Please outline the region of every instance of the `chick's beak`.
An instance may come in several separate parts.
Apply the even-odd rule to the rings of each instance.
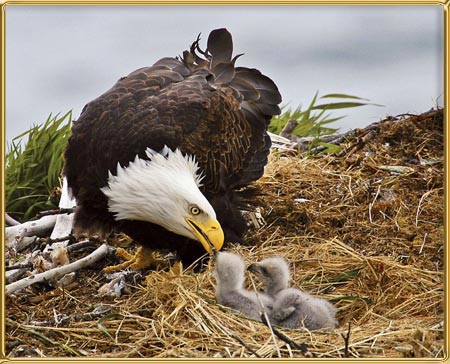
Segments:
[[[224,234],[222,229],[218,221],[214,219],[210,219],[205,221],[199,221],[194,219],[190,217],[186,217],[185,219],[187,223],[192,229],[193,232],[197,239],[208,253],[212,254],[218,251],[222,248],[224,241]]]

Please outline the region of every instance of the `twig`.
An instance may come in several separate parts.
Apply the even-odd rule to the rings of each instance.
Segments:
[[[433,192],[437,190],[435,189],[428,191],[422,195],[419,201],[418,206],[416,212],[415,221],[415,225],[417,228],[419,220],[419,216],[423,208],[422,207],[422,203],[425,198]]]
[[[344,340],[344,357],[348,358],[349,356],[349,344],[350,338],[351,324],[349,321],[348,325],[348,329],[346,334],[345,335],[341,333],[341,335]]]
[[[261,358],[261,356],[249,346],[237,335],[233,334],[234,335],[230,335],[235,339],[249,351],[258,358]]]
[[[291,134],[297,124],[297,120],[290,120],[285,126],[280,134],[280,136],[285,138],[291,141],[291,143],[282,143],[285,145],[290,147],[285,149],[296,150],[300,149],[303,155],[307,151],[310,143],[318,140],[329,144],[338,145],[346,141],[347,138],[361,132],[361,129],[353,129],[341,134],[334,134],[317,137],[300,137]],[[380,126],[380,122],[375,122],[362,130],[362,132],[367,132],[359,141],[358,145],[353,145],[351,151],[353,152],[361,148],[364,144],[375,136],[373,130]],[[319,153],[327,148],[326,146],[320,145],[308,151],[314,153]],[[349,150],[342,150],[339,155],[345,154]],[[271,134],[272,142],[274,139]],[[275,147],[278,147],[277,142]]]
[[[310,357],[315,357],[315,355],[308,350],[308,346],[305,344],[298,344],[287,336],[276,329],[276,328],[272,327],[272,329],[275,335],[280,339],[294,348],[300,350],[305,356]],[[261,318],[264,324],[268,325],[268,323],[263,315],[261,315]]]
[[[419,253],[419,255],[422,254],[423,249],[426,241],[427,235],[427,233],[425,233],[424,236],[423,241],[420,248]]]
[[[378,188],[373,200],[370,204],[369,202],[369,219],[370,223],[373,223],[372,218],[372,209],[380,192],[380,186],[378,186]]]
[[[261,317],[263,317],[265,321],[265,323],[269,329],[271,333],[272,338],[279,358],[281,358],[281,352],[276,340],[273,330],[272,326],[269,319],[264,305],[260,298],[253,279],[250,274],[250,280],[260,306],[262,308],[262,312]]]
[[[22,269],[31,268],[33,267],[33,263],[32,262],[29,262],[25,263],[18,264],[11,266],[7,266],[5,267],[5,271],[9,271],[18,269]]]
[[[7,271],[6,270],[5,275],[6,283],[9,284],[14,282],[18,280],[24,276],[29,270],[28,268],[21,268],[23,269],[19,269]]]
[[[8,227],[6,227],[6,246],[9,247],[19,244],[21,240],[25,237],[38,236],[46,236],[49,230],[55,226],[56,220],[56,216],[45,216],[38,220],[26,222],[22,224]],[[16,245],[16,250],[19,251],[19,250]]]
[[[294,119],[291,119],[286,123],[281,132],[280,135],[281,136],[288,139],[291,139],[293,130],[294,130],[298,123],[298,121]]]
[[[283,136],[267,132],[272,142],[272,144],[271,148],[292,151],[296,151],[298,147],[297,143],[291,141],[291,139],[283,137]]]
[[[80,250],[86,247],[92,246],[92,245],[96,243],[92,240],[83,240],[83,241],[70,245],[67,248],[67,252],[70,253],[74,251]]]
[[[51,269],[42,273],[37,274],[33,276],[28,277],[16,282],[9,284],[5,287],[6,289],[6,294],[11,294],[18,290],[23,289],[33,284],[42,282],[47,281],[56,281],[66,274],[70,273],[85,267],[99,260],[107,255],[110,248],[109,248],[107,244],[103,244],[93,252],[87,256],[72,263],[59,267]]]
[[[17,240],[16,244],[14,244],[13,248],[15,252],[19,252],[25,249],[36,242],[37,242],[38,239],[37,236],[33,236],[29,237],[27,236],[23,236]]]
[[[292,351],[291,346],[287,343],[286,342],[286,347],[288,351],[290,359],[291,358],[292,358],[294,357]]]
[[[23,342],[20,340],[16,340],[6,344],[6,349],[8,352],[15,348],[16,347],[22,344]]]
[[[49,245],[53,244],[53,243],[69,241],[76,241],[76,239],[74,235],[70,234],[69,235],[60,237],[58,238],[53,238],[55,239],[50,238],[50,237],[46,239],[46,243]]]
[[[355,144],[353,144],[351,148],[347,149],[345,149],[339,154],[340,156],[345,154],[347,159],[357,151],[361,149],[362,149],[365,144],[376,136],[375,127],[371,128],[370,126],[365,129],[364,130],[368,131],[362,137],[358,138],[357,139]]]
[[[20,225],[21,223],[13,218],[7,213],[5,213],[5,221],[8,226],[11,226]]]
[[[75,209],[74,207],[70,208],[61,208],[50,210],[42,211],[37,213],[36,216],[39,217],[54,215],[65,214],[69,214],[74,213]]]

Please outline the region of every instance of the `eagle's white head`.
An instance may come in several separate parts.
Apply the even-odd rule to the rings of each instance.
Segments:
[[[224,240],[224,235],[213,208],[200,190],[202,176],[194,156],[185,155],[177,148],[174,152],[166,147],[159,153],[149,148],[145,151],[149,159],[141,159],[137,156],[127,167],[123,167],[118,164],[116,176],[109,172],[108,185],[101,189],[108,199],[109,211],[113,213],[116,220],[136,220],[145,221],[159,225],[172,232],[199,241],[208,253],[221,250]]]

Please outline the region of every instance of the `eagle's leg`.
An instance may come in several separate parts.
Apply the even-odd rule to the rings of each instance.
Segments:
[[[116,257],[124,259],[126,261],[132,261],[135,257],[136,256],[129,253],[129,252],[124,249],[119,247],[119,248],[116,249],[116,254],[115,252]]]
[[[116,257],[125,259],[124,262],[113,266],[105,267],[104,270],[105,273],[110,273],[118,271],[123,270],[129,267],[133,270],[137,270],[147,268],[151,266],[166,266],[169,264],[166,260],[158,258],[153,250],[142,246],[140,246],[134,256],[126,251],[126,250],[122,248],[118,248],[116,251]]]
[[[163,267],[168,265],[167,261],[158,257],[154,250],[142,246],[138,248],[138,249],[134,257],[134,262],[130,266],[131,269],[136,270],[146,268],[152,266],[156,267],[161,266]]]

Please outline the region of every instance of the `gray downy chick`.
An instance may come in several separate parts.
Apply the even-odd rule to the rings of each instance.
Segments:
[[[249,291],[243,288],[245,277],[245,264],[242,258],[235,254],[228,252],[218,252],[215,257],[216,264],[214,274],[216,281],[216,299],[219,304],[226,306],[238,311],[243,315],[249,318],[256,320],[261,321],[260,314],[262,310],[255,292]],[[268,315],[270,315],[273,299],[262,293],[258,295],[263,304]]]
[[[315,330],[325,328],[335,328],[339,325],[336,319],[336,308],[327,300],[315,297],[294,288],[289,288],[279,292],[274,302],[272,312],[270,316],[274,323],[287,328],[298,328],[303,326],[311,330]]]
[[[268,295],[273,298],[282,290],[289,288],[289,286],[291,279],[288,262],[282,257],[276,256],[267,258],[257,263],[251,264],[248,268],[249,271],[256,273],[256,274],[262,282],[264,287],[264,292]]]
[[[291,279],[288,262],[283,257],[270,257],[259,262],[251,264],[248,269],[258,275],[264,284],[266,293],[273,298],[274,302],[270,318],[272,323],[288,328],[298,328],[304,326],[311,330],[314,330],[327,327],[337,327],[338,323],[336,319],[336,309],[330,302],[324,299],[314,297],[306,293],[294,288],[289,288],[289,284]]]

